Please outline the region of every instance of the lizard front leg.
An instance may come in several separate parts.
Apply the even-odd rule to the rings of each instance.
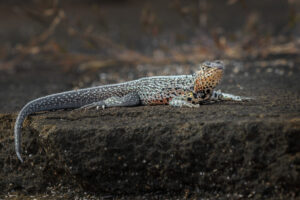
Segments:
[[[111,107],[124,107],[135,106],[140,104],[140,98],[138,94],[134,92],[133,92],[121,97],[114,96],[101,101],[96,102],[89,104],[86,105],[80,108],[86,109],[95,108],[95,107],[98,109],[100,107],[104,109],[104,108]]]
[[[214,100],[218,101],[216,100],[231,101],[247,101],[252,99],[254,98],[246,97],[238,96],[226,93],[222,93],[219,89],[218,91],[213,91],[212,96],[211,94],[210,100],[211,100],[215,101]]]
[[[195,98],[192,92],[190,92],[183,95],[177,96],[171,99],[169,103],[169,105],[176,107],[183,107],[198,108],[200,106],[199,101],[199,100]]]

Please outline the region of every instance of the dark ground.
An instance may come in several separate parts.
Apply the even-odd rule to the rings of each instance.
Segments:
[[[300,72],[299,3],[291,1],[233,1],[192,1],[188,4],[180,1],[151,1],[142,3],[138,1],[106,1],[99,3],[95,1],[56,4],[49,1],[34,1],[28,4],[0,2],[0,154],[0,199],[180,199],[300,199],[300,89],[299,82]],[[84,111],[70,110],[35,114],[27,118],[23,130],[23,151],[25,163],[21,164],[14,154],[13,127],[17,112],[30,100],[45,95],[71,89],[132,80],[143,76],[185,74],[191,73],[200,61],[220,58],[225,61],[226,67],[224,78],[218,89],[233,94],[254,97],[254,101],[241,103],[225,102],[203,105],[199,109],[175,108],[164,106],[142,107]]]

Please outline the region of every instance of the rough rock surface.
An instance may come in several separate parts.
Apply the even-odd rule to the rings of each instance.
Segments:
[[[240,111],[245,105],[228,105],[214,105],[219,109],[219,113],[213,113],[212,105],[199,111],[198,109],[177,109],[166,107],[148,107],[113,109],[84,113],[77,111],[53,113],[33,118],[30,130],[37,138],[40,133],[40,143],[46,153],[47,158],[76,179],[85,188],[96,192],[119,193],[141,193],[159,191],[179,192],[185,189],[194,190],[217,191],[225,193],[233,193],[237,189],[240,194],[248,196],[252,192],[258,193],[262,195],[279,194],[283,191],[296,191],[300,183],[299,164],[300,118],[291,118],[279,120],[275,118],[263,119],[256,116],[250,119],[239,112],[228,111],[233,106]],[[31,150],[30,154],[35,154],[32,144],[25,148]],[[29,163],[39,159],[34,155]],[[219,119],[225,117],[225,121]],[[209,115],[215,119],[210,119]]]

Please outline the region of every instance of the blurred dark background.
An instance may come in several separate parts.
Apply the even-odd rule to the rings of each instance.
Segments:
[[[185,52],[196,53],[196,49],[205,51],[203,55],[211,53],[215,56],[239,56],[244,53],[248,55],[277,40],[281,42],[288,42],[299,36],[299,1],[293,0],[261,0],[257,1],[235,0],[212,0],[182,1],[178,0],[166,1],[153,0],[145,1],[124,0],[98,1],[94,0],[84,1],[34,0],[25,2],[17,0],[13,1],[0,1],[0,26],[1,60],[7,61],[17,54],[41,54],[45,53],[62,54],[75,54],[105,56],[116,56],[122,58],[122,54],[130,60],[137,59],[126,54],[126,50],[133,51],[142,56],[169,59],[176,57],[176,53],[181,54]]]

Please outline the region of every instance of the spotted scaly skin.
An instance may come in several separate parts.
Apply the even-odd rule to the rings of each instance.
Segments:
[[[18,159],[23,162],[20,152],[21,140],[21,130],[23,122],[28,115],[36,112],[43,111],[56,110],[70,108],[84,108],[125,106],[148,105],[157,105],[162,104],[180,107],[184,106],[189,107],[198,107],[201,102],[212,100],[221,100],[224,96],[225,93],[217,92],[213,91],[223,76],[224,64],[220,61],[200,63],[200,69],[191,75],[167,76],[148,77],[123,83],[95,87],[84,89],[69,91],[50,95],[33,100],[26,104],[22,109],[17,117],[14,129],[15,149]],[[232,95],[225,100],[238,100],[237,96]]]

